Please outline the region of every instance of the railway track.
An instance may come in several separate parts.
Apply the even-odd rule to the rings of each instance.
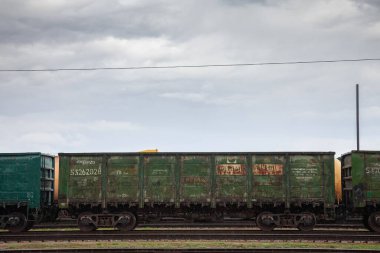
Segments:
[[[304,241],[327,242],[380,242],[380,234],[376,234],[364,231],[321,231],[301,232],[292,230],[265,232],[254,230],[149,230],[137,230],[129,232],[123,232],[107,230],[86,233],[71,231],[51,232],[53,231],[33,231],[25,233],[16,234],[4,233],[0,233],[0,242],[41,241],[102,241],[125,240],[246,240],[269,241]]]
[[[149,227],[162,228],[227,228],[231,227],[236,228],[251,228],[253,229],[257,227],[255,222],[234,222],[212,223],[195,223],[173,222],[163,222],[159,223],[146,223],[138,224],[137,228],[145,228]],[[68,221],[62,222],[41,223],[33,226],[36,229],[51,229],[58,228],[56,229],[63,228],[76,228],[77,225],[76,221]],[[356,223],[350,224],[317,224],[315,228],[318,229],[365,229],[363,225]]]
[[[300,248],[293,249],[287,248],[279,249],[273,248],[237,249],[221,249],[216,249],[65,249],[43,250],[11,250],[6,252],[11,253],[24,253],[28,252],[33,253],[58,253],[56,252],[65,253],[69,252],[78,253],[100,253],[104,252],[113,253],[129,253],[133,252],[142,253],[161,253],[165,252],[170,253],[241,253],[245,252],[266,253],[287,253],[292,252],[299,253],[297,252],[322,253],[337,253],[341,252],[350,253],[375,253],[380,251],[374,250],[347,250],[337,249],[315,248],[310,249]]]

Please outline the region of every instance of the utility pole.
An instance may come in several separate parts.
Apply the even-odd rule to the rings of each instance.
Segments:
[[[356,126],[357,142],[357,151],[361,150],[360,149],[360,145],[359,132],[359,84],[356,84]]]

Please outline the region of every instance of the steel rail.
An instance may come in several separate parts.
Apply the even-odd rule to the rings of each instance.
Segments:
[[[266,253],[282,253],[297,252],[322,253],[336,253],[340,252],[349,253],[355,253],[359,252],[364,253],[369,253],[380,252],[377,250],[366,250],[344,249],[313,248],[262,248],[240,249],[223,249],[219,248],[197,249],[150,249],[138,248],[134,249],[116,248],[109,249],[101,248],[91,248],[87,249],[48,249],[38,250],[40,249],[32,250],[34,249],[26,250],[10,250],[5,252],[12,253],[38,253],[36,252],[45,253],[64,253],[68,252],[79,253],[99,253],[103,252],[114,253],[129,253],[133,252],[142,253],[160,253],[164,252],[175,253],[241,253],[245,252]]]
[[[247,228],[258,229],[255,222],[234,222],[212,223],[195,223],[173,222],[162,222],[160,223],[144,223],[138,224],[137,228],[145,228],[149,227],[162,228],[219,228],[221,227],[226,228]],[[59,222],[43,223],[37,224],[32,227],[36,229],[53,228],[76,228],[77,226],[76,221],[72,221],[68,222]],[[366,229],[362,224],[355,223],[350,224],[317,224],[315,229]]]
[[[337,242],[380,242],[380,234],[376,234],[363,231],[352,232],[342,231],[338,232],[314,231],[310,232],[288,231],[278,231],[268,232],[240,230],[232,230],[228,231],[224,230],[201,230],[197,231],[191,230],[154,230],[150,231],[138,230],[129,232],[109,231],[97,231],[86,233],[68,231],[60,232],[53,232],[49,231],[43,232],[33,232],[18,234],[0,233],[0,242],[23,241],[100,241],[123,240],[246,240],[269,241],[324,241],[328,242],[332,241]]]
[[[98,230],[90,232],[82,232],[78,230],[74,231],[32,231],[20,233],[15,234],[6,232],[1,232],[0,236],[5,235],[15,236],[20,235],[35,235],[37,236],[49,234],[62,235],[77,235],[79,236],[84,234],[103,235],[110,235],[119,234],[123,235],[146,234],[176,234],[180,233],[195,234],[203,233],[206,234],[249,234],[253,235],[270,234],[292,234],[290,235],[299,234],[311,234],[315,235],[322,234],[326,235],[329,234],[333,234],[333,235],[338,233],[348,235],[380,235],[367,231],[335,231],[331,230],[323,231],[316,230],[307,232],[303,232],[298,230],[292,229],[294,230],[286,229],[288,230],[277,229],[273,231],[267,232],[255,229],[234,229],[202,228],[196,229],[190,228],[192,229],[167,229],[147,230],[139,229],[132,231],[106,230]]]

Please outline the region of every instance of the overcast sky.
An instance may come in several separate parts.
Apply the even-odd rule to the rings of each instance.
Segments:
[[[356,148],[355,123],[355,84],[360,83],[361,113],[361,149],[380,150],[380,62],[348,62],[346,63],[206,68],[41,72],[0,72],[0,152],[40,151],[49,153],[66,152],[132,152],[156,147],[161,151],[336,151],[338,155]],[[380,58],[380,1],[309,1],[297,0],[282,1],[248,0],[226,1],[150,1],[38,0],[34,1],[0,0],[0,69],[80,68],[245,63],[337,59]]]

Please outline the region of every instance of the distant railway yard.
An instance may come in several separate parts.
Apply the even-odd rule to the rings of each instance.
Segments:
[[[141,225],[133,231],[123,232],[112,229],[102,229],[85,233],[74,227],[63,224],[52,223],[40,225],[28,232],[18,233],[10,233],[4,230],[0,230],[0,250],[19,252],[48,252],[59,247],[61,252],[136,252],[132,249],[138,252],[164,252],[154,250],[175,248],[178,252],[306,252],[340,252],[343,248],[345,252],[375,252],[380,249],[380,234],[373,234],[360,225],[318,225],[314,231],[305,232],[294,229],[276,229],[270,232],[260,231],[257,227],[239,226],[235,223],[228,226],[204,224],[185,226],[177,224],[152,224],[155,226]],[[107,251],[100,250],[107,247]],[[242,251],[235,251],[231,249],[236,249]],[[289,249],[298,249],[293,251]]]
[[[131,240],[234,240],[232,241],[241,240],[271,241],[328,242],[380,242],[380,235],[371,233],[369,231],[361,230],[318,230],[305,233],[295,230],[277,230],[269,232],[263,232],[256,229],[227,228],[223,229],[207,228],[197,229],[191,229],[187,228],[181,229],[141,229],[134,231],[126,232],[122,232],[115,230],[101,230],[84,233],[76,230],[70,230],[66,231],[62,230],[31,231],[27,233],[12,234],[4,233],[0,233],[0,241],[4,242],[39,241],[98,241]]]

